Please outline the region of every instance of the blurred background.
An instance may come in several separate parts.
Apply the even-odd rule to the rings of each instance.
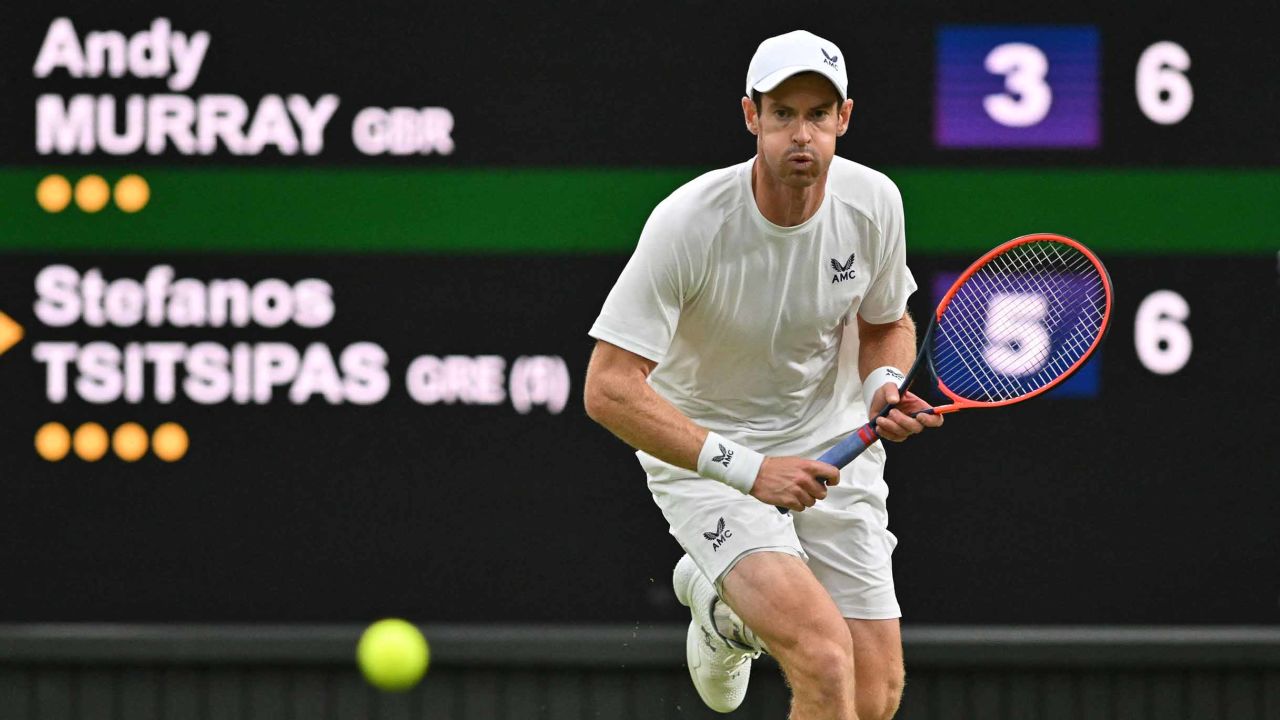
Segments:
[[[846,59],[855,114],[837,153],[887,173],[903,191],[918,319],[975,255],[1010,237],[1047,230],[1088,243],[1110,267],[1118,301],[1107,345],[1071,383],[1027,407],[954,416],[944,430],[889,449],[890,510],[909,676],[900,718],[1280,718],[1280,463],[1275,352],[1280,331],[1280,140],[1276,3],[987,3],[971,8],[919,3],[621,2],[601,3],[226,3],[204,6],[150,2],[23,4],[7,9],[0,60],[0,718],[708,718],[683,670],[684,610],[669,589],[679,553],[627,447],[584,416],[581,394],[593,320],[653,205],[686,180],[754,153],[739,107],[747,61],[762,38],[803,27],[838,43]],[[412,619],[432,642],[432,670],[411,693],[388,695],[366,686],[353,661],[360,629],[387,615]],[[787,694],[775,666],[760,666],[740,717],[782,718]]]

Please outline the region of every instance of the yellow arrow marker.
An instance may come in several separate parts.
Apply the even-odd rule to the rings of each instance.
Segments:
[[[21,341],[24,335],[24,331],[23,327],[9,317],[6,313],[0,312],[0,355],[4,354],[8,350]]]

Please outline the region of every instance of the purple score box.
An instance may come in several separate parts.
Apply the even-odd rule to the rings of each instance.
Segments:
[[[1094,26],[943,26],[938,29],[935,110],[935,145],[944,148],[1096,148],[1100,143],[1099,61],[1100,37]],[[1004,75],[988,71],[986,62],[996,48],[1012,44],[1028,46],[1004,49]],[[994,114],[1007,121],[1021,115],[1022,126],[999,121],[985,105],[987,97],[1005,95],[1007,99],[995,102],[1007,108]],[[1046,66],[1042,76],[1037,65],[1042,57]]]

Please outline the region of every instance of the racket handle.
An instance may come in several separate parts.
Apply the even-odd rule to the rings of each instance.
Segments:
[[[842,468],[849,464],[880,438],[873,421],[866,424],[823,454],[818,460]],[[934,408],[927,409],[913,413],[912,417],[935,414]],[[883,417],[888,414],[889,406],[879,417]]]
[[[846,466],[880,438],[873,423],[867,423],[849,436],[823,454],[818,460],[841,468]]]
[[[817,460],[842,468],[849,464],[880,438],[875,428],[875,423],[871,422],[866,424],[823,454]],[[778,507],[778,511],[782,514],[789,514],[788,508]]]

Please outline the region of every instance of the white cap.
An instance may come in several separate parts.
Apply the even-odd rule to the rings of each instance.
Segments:
[[[760,44],[750,63],[747,75],[746,95],[751,96],[753,91],[768,93],[792,75],[804,72],[816,72],[828,78],[836,88],[842,101],[847,98],[847,76],[839,48],[832,43],[806,31],[798,30],[767,39]]]

